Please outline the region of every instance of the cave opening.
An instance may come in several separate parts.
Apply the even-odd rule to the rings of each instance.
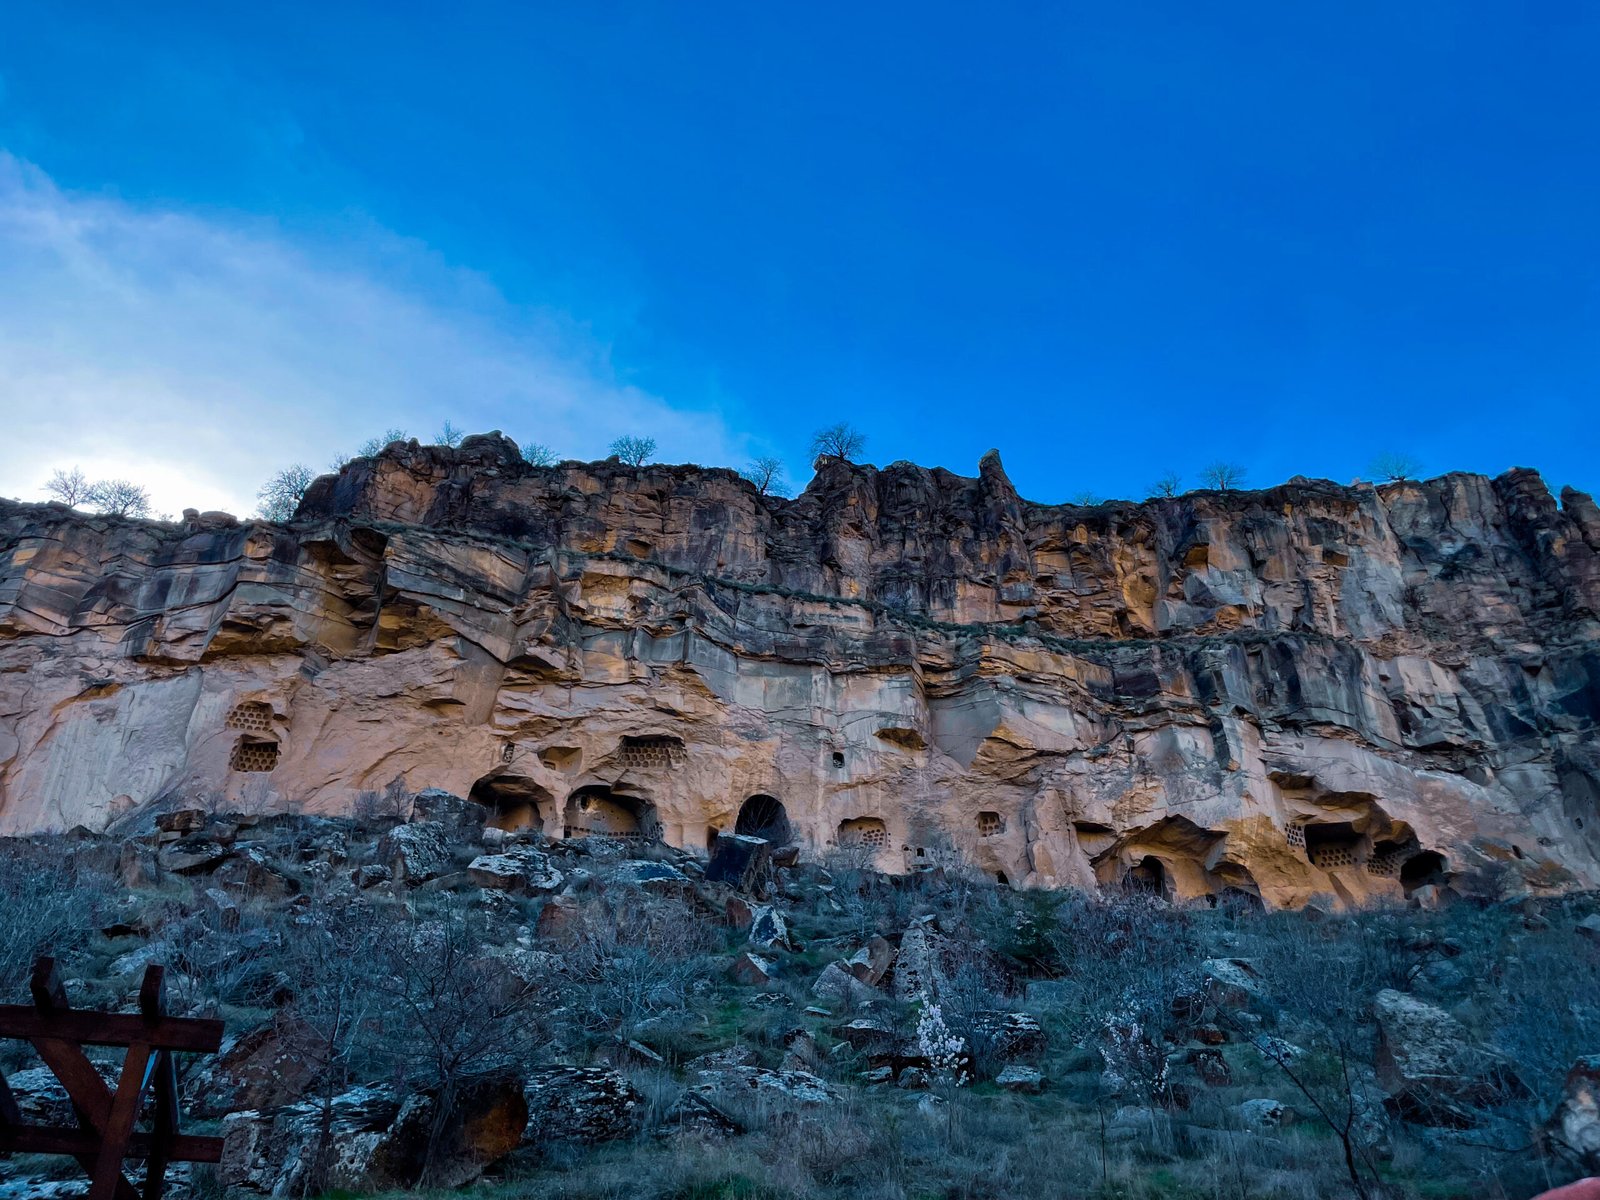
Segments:
[[[1447,861],[1442,854],[1432,851],[1423,851],[1407,858],[1400,871],[1400,881],[1406,895],[1410,896],[1415,890],[1428,885],[1440,885],[1447,881]]]
[[[783,845],[791,840],[791,828],[784,805],[775,797],[765,794],[756,794],[749,797],[741,807],[736,820],[735,834],[762,838],[776,845]]]
[[[653,840],[659,836],[659,826],[653,806],[643,798],[620,794],[603,785],[594,785],[578,789],[569,796],[563,814],[564,837],[597,836],[615,838]]]
[[[489,826],[509,832],[532,829],[542,829],[544,817],[550,810],[554,797],[547,789],[525,776],[510,774],[492,774],[480,778],[470,789],[469,800],[484,806],[490,811]]]
[[[1147,855],[1127,870],[1122,880],[1122,888],[1129,893],[1150,895],[1165,898],[1171,894],[1171,883],[1169,874],[1163,863],[1154,855]]]

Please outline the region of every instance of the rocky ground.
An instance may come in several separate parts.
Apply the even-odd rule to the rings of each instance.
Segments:
[[[641,839],[545,838],[493,828],[491,812],[445,792],[388,792],[348,819],[171,808],[116,829],[0,842],[0,991],[19,1002],[35,954],[57,954],[77,1005],[130,1008],[145,964],[166,963],[175,1010],[225,1018],[229,1036],[215,1060],[187,1062],[182,1085],[191,1126],[226,1135],[225,1164],[181,1176],[187,1196],[317,1195],[459,1189],[503,1197],[1526,1196],[1600,1168],[1600,896],[1529,897],[1336,911],[1265,912],[1248,899],[1182,905],[1142,892],[1015,891],[952,868],[884,876],[847,850],[816,865],[764,840],[723,835],[707,858]],[[65,1096],[17,1043],[0,1060],[25,1116],[67,1122]],[[67,1160],[0,1159],[0,1196],[78,1195]]]

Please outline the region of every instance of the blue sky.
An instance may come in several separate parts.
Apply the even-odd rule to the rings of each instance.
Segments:
[[[14,0],[0,8],[0,405],[13,412],[13,437],[0,447],[0,494],[31,495],[56,464],[149,479],[162,507],[248,507],[257,480],[289,460],[318,464],[391,424],[428,434],[446,419],[593,458],[623,431],[656,435],[663,458],[740,465],[754,454],[778,453],[803,484],[810,431],[845,418],[866,432],[871,461],[909,459],[970,474],[991,445],[1029,498],[1137,497],[1168,467],[1194,481],[1208,461],[1234,459],[1262,486],[1299,474],[1350,480],[1382,449],[1413,454],[1429,472],[1537,466],[1552,486],[1600,487],[1600,71],[1600,7],[1583,3],[1172,3],[936,5],[568,4],[66,5]]]

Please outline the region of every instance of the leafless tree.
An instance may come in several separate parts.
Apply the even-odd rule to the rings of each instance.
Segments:
[[[656,448],[655,438],[630,435],[625,435],[614,440],[609,447],[611,453],[627,465],[638,467],[644,465],[654,455]]]
[[[378,950],[389,931],[376,912],[368,907],[330,904],[325,897],[293,918],[283,942],[286,952],[285,973],[296,983],[290,1021],[284,1023],[285,1051],[314,1066],[320,1115],[317,1144],[299,1184],[302,1195],[319,1195],[327,1189],[334,1156],[334,1099],[352,1084],[364,1054],[372,1050],[374,1018],[379,1017],[381,993],[371,986],[381,958]]]
[[[813,459],[824,458],[835,458],[851,463],[863,452],[866,440],[865,435],[857,431],[849,423],[841,422],[819,430],[812,436],[811,449]]]
[[[451,421],[446,420],[435,438],[435,443],[442,446],[454,448],[459,445],[465,435],[464,431],[455,427]]]
[[[551,447],[543,443],[532,442],[522,446],[522,458],[531,465],[538,467],[547,467],[555,465],[558,460],[556,453]]]
[[[1070,499],[1072,504],[1085,507],[1091,507],[1103,503],[1102,497],[1090,490],[1085,489],[1074,494]]]
[[[390,428],[381,435],[370,439],[362,444],[358,452],[358,457],[373,457],[379,454],[390,444],[407,440],[409,436],[406,430],[398,428]]]
[[[1182,481],[1179,473],[1173,470],[1169,470],[1165,472],[1150,485],[1149,491],[1152,498],[1173,498],[1180,494]]]
[[[784,468],[780,459],[768,456],[757,458],[750,462],[742,473],[743,477],[755,485],[761,495],[787,496],[787,489],[783,481]]]
[[[151,514],[151,504],[147,489],[129,480],[114,479],[92,483],[86,498],[88,502],[104,514],[126,517],[145,518]]]
[[[1202,479],[1206,486],[1219,491],[1237,490],[1243,483],[1247,472],[1243,466],[1229,462],[1217,462],[1206,467],[1201,474]]]
[[[452,1116],[458,1089],[468,1078],[516,1061],[546,1037],[543,1021],[550,999],[542,985],[519,975],[507,961],[484,950],[495,939],[465,902],[450,898],[432,918],[417,917],[406,921],[382,941],[383,961],[376,980],[398,1035],[390,1040],[402,1072],[434,1096],[434,1120],[423,1162],[421,1184],[429,1182],[440,1140]]]
[[[1420,470],[1420,462],[1415,458],[1407,454],[1391,451],[1387,451],[1376,456],[1369,465],[1368,470],[1371,475],[1389,482],[1401,482],[1416,477]]]
[[[258,515],[267,520],[280,522],[292,519],[306,490],[315,476],[311,468],[303,464],[297,463],[274,473],[258,492]]]
[[[92,485],[79,468],[75,467],[69,472],[57,469],[43,488],[54,499],[75,508],[90,501]]]

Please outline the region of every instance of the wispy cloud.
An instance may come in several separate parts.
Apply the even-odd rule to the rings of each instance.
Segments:
[[[291,235],[269,222],[159,209],[62,190],[37,168],[0,151],[0,494],[35,500],[52,468],[80,465],[89,476],[126,476],[148,485],[160,511],[194,507],[249,511],[259,482],[279,466],[299,459],[321,470],[334,455],[391,426],[428,436],[446,419],[472,431],[499,427],[520,442],[541,441],[574,458],[601,456],[612,437],[633,431],[657,437],[662,459],[737,463],[745,448],[714,413],[689,411],[617,380],[604,345],[574,320],[509,305],[482,276],[446,265],[422,245],[354,221],[327,241]]]

